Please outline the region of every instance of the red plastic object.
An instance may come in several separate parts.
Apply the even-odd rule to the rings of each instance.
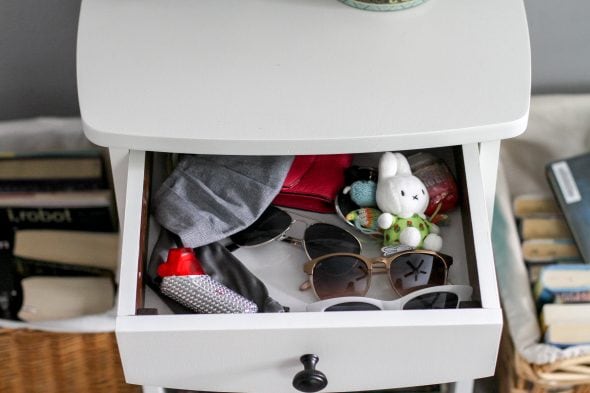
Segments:
[[[167,261],[159,266],[157,272],[160,277],[175,276],[198,275],[204,275],[206,274],[194,253],[192,248],[173,248],[168,251]]]

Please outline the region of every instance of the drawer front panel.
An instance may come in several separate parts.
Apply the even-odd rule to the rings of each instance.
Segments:
[[[359,322],[359,326],[333,327],[302,326],[296,321],[283,323],[297,327],[266,328],[262,319],[259,328],[199,328],[199,323],[174,317],[167,323],[158,323],[153,319],[166,317],[142,317],[144,329],[136,330],[137,324],[129,318],[119,318],[117,335],[127,380],[132,383],[179,388],[231,392],[253,392],[260,393],[297,392],[292,386],[293,377],[304,368],[299,360],[301,355],[311,353],[319,356],[317,368],[327,376],[328,384],[323,392],[338,392],[420,385],[483,377],[493,372],[501,327],[500,311],[481,310],[432,311],[424,318],[396,318],[400,312],[383,312],[382,320],[390,317],[411,325],[393,326],[378,322],[368,325],[360,322],[364,318],[362,314],[354,316]]]
[[[319,313],[296,312],[301,308],[291,307],[291,313],[243,315],[136,315],[137,308],[142,306],[145,289],[141,283],[141,260],[146,252],[144,243],[153,243],[152,232],[142,230],[146,210],[145,181],[145,153],[130,151],[127,188],[117,329],[118,340],[127,382],[147,385],[222,392],[288,392],[297,391],[291,385],[294,375],[303,369],[299,357],[310,352],[319,356],[318,370],[326,374],[329,382],[324,392],[350,391],[388,388],[465,380],[493,375],[502,325],[498,298],[477,145],[453,148],[460,153],[456,164],[464,197],[463,208],[470,213],[451,217],[457,230],[448,231],[445,239],[451,247],[456,245],[455,261],[450,278],[453,284],[470,284],[482,307],[450,310],[398,311]],[[291,270],[278,274],[264,266],[247,266],[267,285],[272,296],[281,302],[299,295],[296,289],[301,281],[301,257],[288,249],[282,257]],[[281,246],[275,244],[257,252],[258,259]],[[302,296],[303,303],[313,301],[309,292]],[[249,251],[238,256],[248,265]],[[283,289],[283,299],[277,289]]]

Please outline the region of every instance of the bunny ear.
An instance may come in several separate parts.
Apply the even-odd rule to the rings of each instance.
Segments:
[[[386,179],[395,176],[398,170],[398,160],[395,155],[391,152],[384,152],[381,157],[379,163],[379,180]]]
[[[405,156],[400,153],[394,153],[395,157],[397,160],[397,173],[403,175],[411,175],[412,173],[409,163]]]

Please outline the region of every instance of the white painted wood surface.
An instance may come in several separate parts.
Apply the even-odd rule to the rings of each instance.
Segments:
[[[307,353],[318,354],[320,361],[316,367],[328,377],[328,386],[323,392],[355,391],[446,382],[487,376],[493,372],[501,328],[501,311],[497,309],[465,309],[459,310],[361,312],[339,313],[313,313],[257,314],[251,318],[243,315],[199,316],[194,315],[119,317],[117,323],[117,336],[127,381],[134,383],[210,391],[267,393],[296,392],[291,385],[294,375],[303,369],[299,361],[300,356]]]
[[[124,213],[124,218],[122,230],[122,239],[121,262],[119,277],[117,315],[135,315],[136,292],[138,277],[138,268],[143,188],[145,159],[145,152],[137,151],[130,151],[128,158],[128,165],[127,182]]]
[[[492,141],[480,143],[479,147],[480,149],[480,162],[482,174],[482,178],[484,182],[484,192],[485,202],[487,206],[487,211],[490,230],[493,223],[493,216],[495,193],[498,171],[501,142],[499,139],[495,141]]]
[[[226,154],[272,154],[368,152],[466,144],[512,137],[524,131],[528,117],[530,82],[530,52],[524,6],[520,0],[433,0],[407,11],[378,13],[356,10],[336,0],[223,0],[175,0],[173,6],[166,0],[83,0],[81,9],[77,53],[78,92],[85,133],[96,144],[142,150]]]

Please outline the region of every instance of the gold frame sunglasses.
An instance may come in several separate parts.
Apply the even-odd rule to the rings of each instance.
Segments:
[[[349,296],[365,296],[370,287],[373,274],[388,273],[389,280],[392,288],[401,297],[413,291],[431,286],[447,284],[448,269],[454,261],[451,256],[428,250],[406,250],[387,256],[380,256],[371,258],[352,253],[332,253],[315,258],[305,263],[302,270],[309,275],[309,283],[317,298],[322,299]]]

